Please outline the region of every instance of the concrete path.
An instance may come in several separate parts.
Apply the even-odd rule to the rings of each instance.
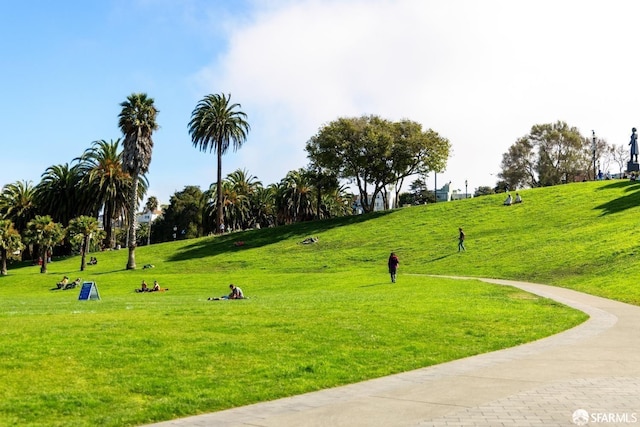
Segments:
[[[529,283],[484,279],[488,283],[515,286],[532,293],[555,300],[591,315],[588,321],[568,331],[532,343],[417,370],[350,385],[203,415],[154,424],[158,427],[216,426],[223,427],[308,427],[485,426],[627,426],[640,425],[640,307],[630,305],[561,288]]]

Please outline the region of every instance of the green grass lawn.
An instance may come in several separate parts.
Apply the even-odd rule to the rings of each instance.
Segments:
[[[433,274],[521,279],[568,287],[640,305],[640,292],[635,285],[638,245],[635,240],[640,185],[621,181],[585,183],[521,191],[525,203],[504,208],[501,195],[396,210],[388,212],[142,247],[136,250],[138,266],[154,263],[155,269],[126,271],[127,250],[99,253],[99,263],[80,274],[78,257],[54,261],[44,276],[32,265],[11,265],[8,276],[0,278],[0,425],[43,426],[135,425],[217,410],[391,374],[528,342],[583,322],[584,314],[516,289],[478,282],[428,277]],[[97,282],[102,301],[77,301],[78,290],[49,291],[64,274]],[[207,301],[207,297],[224,295],[233,281],[251,298],[239,301]],[[391,250],[400,256],[398,283],[390,284],[385,262]],[[133,291],[143,279],[169,288],[169,292],[137,294]],[[462,225],[467,234],[467,252],[457,253],[457,228]],[[318,243],[303,246],[298,242],[311,235],[320,237]]]

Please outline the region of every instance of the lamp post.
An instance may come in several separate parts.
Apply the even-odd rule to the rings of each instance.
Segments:
[[[434,203],[437,203],[437,172],[434,171]]]
[[[465,199],[468,198],[468,189],[467,191],[468,186],[468,182],[469,181],[465,180]]]
[[[592,147],[593,157],[593,164],[594,176],[594,180],[598,179],[597,178],[596,165],[596,139],[595,132],[596,131],[592,130],[592,139],[593,143]]]

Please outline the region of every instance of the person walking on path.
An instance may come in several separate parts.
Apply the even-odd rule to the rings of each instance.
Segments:
[[[459,237],[458,252],[462,251],[466,251],[466,249],[464,245],[465,235],[462,228],[459,228]]]
[[[394,252],[392,252],[389,257],[388,262],[389,273],[390,273],[392,283],[396,283],[396,276],[397,268],[399,264],[399,260],[397,256]]]

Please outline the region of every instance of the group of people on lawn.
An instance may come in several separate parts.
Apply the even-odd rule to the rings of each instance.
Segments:
[[[220,297],[211,297],[207,300],[215,300],[238,299],[245,299],[242,289],[238,287],[233,284],[230,284],[229,287],[231,291],[228,295],[224,295]],[[151,289],[147,284],[146,281],[143,280],[140,288],[134,290],[136,293],[151,292],[161,292],[168,291],[170,288],[161,288],[157,280],[153,282],[155,283]]]
[[[154,284],[152,288],[149,288],[145,280],[143,280],[140,288],[135,290],[137,293],[148,292],[162,292],[167,291],[170,289],[168,288],[161,288],[157,280],[154,281]]]
[[[55,287],[50,290],[66,290],[75,288],[80,285],[81,281],[81,278],[77,278],[74,282],[69,282],[69,278],[67,276],[63,276],[63,278],[60,282],[56,283],[56,287]]]

